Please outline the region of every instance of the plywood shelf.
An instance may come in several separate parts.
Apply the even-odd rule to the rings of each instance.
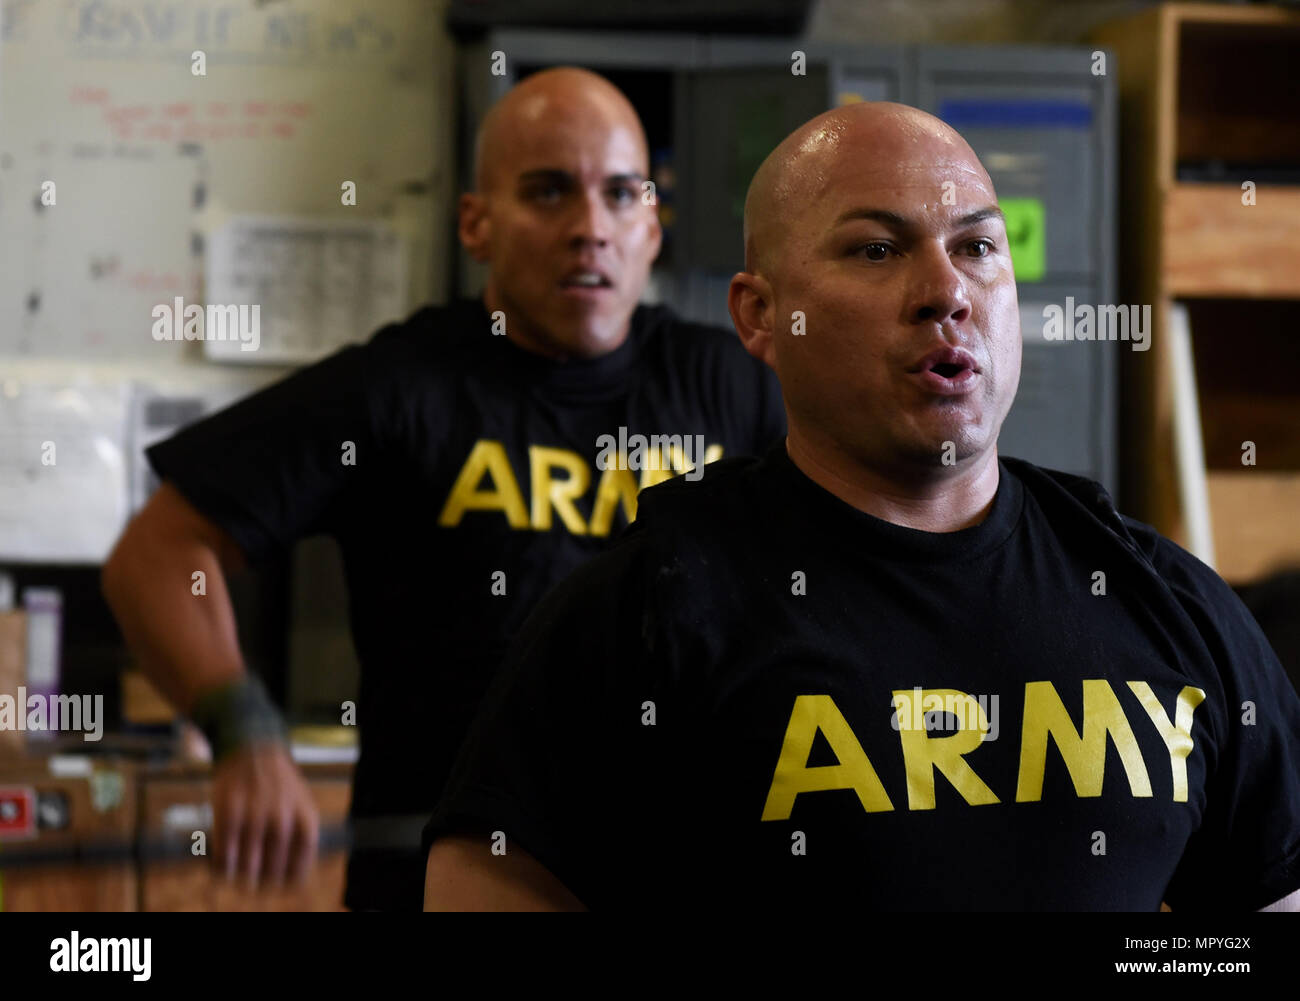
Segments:
[[[1180,183],[1169,189],[1164,199],[1162,272],[1165,293],[1176,297],[1223,297],[1300,298],[1300,188],[1265,185],[1254,190],[1255,205],[1243,205],[1243,190],[1239,185]]]
[[[1272,472],[1247,468],[1240,471],[1208,471],[1207,482],[1218,573],[1231,584],[1244,584],[1285,568],[1300,565],[1300,472]]]

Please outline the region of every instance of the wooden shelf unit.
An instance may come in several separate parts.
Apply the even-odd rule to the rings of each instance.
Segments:
[[[1198,401],[1206,450],[1206,480],[1218,572],[1233,584],[1244,584],[1275,570],[1300,564],[1300,380],[1285,376],[1285,366],[1300,363],[1300,348],[1292,331],[1300,286],[1300,186],[1260,183],[1251,170],[1300,165],[1300,119],[1295,100],[1300,51],[1300,9],[1172,2],[1102,26],[1093,39],[1115,51],[1119,81],[1121,132],[1121,295],[1124,302],[1152,305],[1154,329],[1150,351],[1126,353],[1121,378],[1122,503],[1129,511],[1185,547],[1190,540],[1175,459],[1175,388],[1169,314],[1175,299],[1188,302],[1195,351]],[[1179,181],[1178,166],[1221,163],[1231,183]],[[1242,442],[1254,441],[1258,465],[1242,465]],[[1244,181],[1255,181],[1254,205],[1243,204]]]

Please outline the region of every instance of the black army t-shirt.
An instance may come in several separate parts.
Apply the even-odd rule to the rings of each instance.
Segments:
[[[638,307],[623,346],[595,360],[556,363],[522,350],[498,333],[480,301],[461,301],[444,308],[427,308],[316,364],[149,449],[153,468],[231,535],[253,563],[313,533],[330,533],[340,542],[349,589],[351,627],[362,670],[357,716],[362,746],[351,805],[353,818],[411,829],[408,845],[393,852],[355,850],[349,868],[349,907],[421,906],[424,863],[419,851],[419,828],[436,802],[457,749],[511,636],[547,589],[608,544],[634,516],[638,489],[680,472],[695,477],[701,461],[762,452],[785,431],[779,387],[770,371],[746,354],[733,333],[683,322],[663,307]]]
[[[671,482],[643,494],[637,522],[617,545],[548,595],[523,629],[472,730],[424,840],[450,832],[496,832],[533,855],[591,908],[778,907],[806,916],[828,906],[895,910],[1132,909],[1260,908],[1300,888],[1300,703],[1262,635],[1232,591],[1206,567],[1148,527],[1119,516],[1098,484],[1004,458],[996,498],[982,523],[952,534],[915,531],[861,513],[806,478],[779,445],[761,459],[719,463],[698,483]]]

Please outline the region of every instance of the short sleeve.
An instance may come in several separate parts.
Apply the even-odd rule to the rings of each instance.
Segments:
[[[340,499],[367,462],[374,462],[376,437],[365,388],[366,347],[352,345],[188,427],[145,452],[159,478],[170,482],[202,513],[228,532],[253,564],[290,546],[298,538],[327,531]]]
[[[1225,740],[1207,784],[1206,810],[1200,828],[1192,835],[1165,896],[1174,911],[1258,910],[1300,889],[1300,699],[1259,626],[1232,589],[1208,567],[1168,540],[1159,539],[1154,554],[1154,563],[1194,621],[1219,668],[1225,701]]]
[[[506,834],[506,846],[519,845],[589,907],[599,907],[615,890],[613,882],[628,869],[628,857],[640,857],[628,840],[646,831],[637,814],[654,800],[645,785],[660,728],[643,725],[646,704],[659,697],[645,655],[639,543],[625,535],[620,543],[573,574],[540,602],[519,632],[463,744],[442,797],[424,831],[424,852],[440,837],[451,834]],[[623,860],[611,863],[611,851]]]

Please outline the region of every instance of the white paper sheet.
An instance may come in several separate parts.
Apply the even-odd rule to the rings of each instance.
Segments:
[[[402,240],[391,226],[378,221],[336,222],[287,218],[242,216],[232,220],[211,235],[207,260],[206,303],[213,306],[261,306],[257,337],[204,341],[205,355],[215,360],[250,363],[305,363],[317,360],[341,346],[367,339],[381,324],[401,318],[406,310],[407,254]],[[255,351],[244,347],[256,343]]]

